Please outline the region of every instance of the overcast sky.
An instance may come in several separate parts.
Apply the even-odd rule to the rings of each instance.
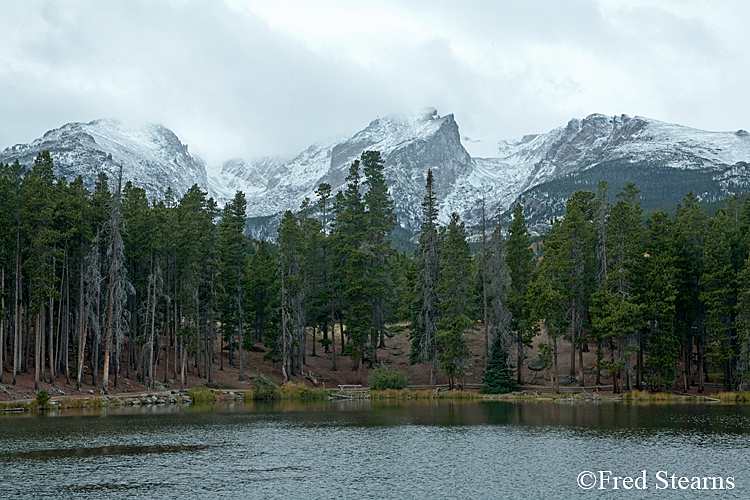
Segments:
[[[546,131],[592,113],[640,115],[708,130],[750,129],[750,1],[531,0],[466,2],[426,0],[393,1],[313,0],[31,1],[1,0],[0,5],[0,148],[30,141],[67,122],[109,118],[162,123],[176,132],[192,151],[214,166],[229,158],[297,154],[312,143],[357,132],[375,118],[397,112],[412,112],[432,105],[441,115],[454,113],[462,135],[484,141],[474,152],[487,152],[498,141]]]

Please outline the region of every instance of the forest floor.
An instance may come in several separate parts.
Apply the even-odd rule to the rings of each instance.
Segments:
[[[318,383],[318,387],[335,388],[341,384],[360,384],[367,386],[367,380],[372,370],[367,362],[363,364],[361,381],[351,359],[340,354],[340,339],[337,331],[337,370],[332,370],[333,354],[316,344],[316,355],[312,356],[312,343],[308,341],[304,375],[299,373],[291,377],[291,381],[314,387],[310,379],[303,376],[311,373]],[[213,381],[229,389],[246,390],[252,388],[254,380],[261,375],[279,384],[283,382],[280,366],[263,358],[268,351],[262,347],[245,351],[244,360],[245,381],[239,381],[239,370],[237,352],[234,357],[234,365],[230,364],[227,351],[222,352],[223,363],[217,346],[214,360]],[[385,348],[378,349],[378,361],[406,370],[411,386],[428,386],[430,379],[429,366],[424,364],[414,365],[409,364],[410,342],[406,325],[392,325],[393,337],[385,339]],[[477,325],[464,335],[471,354],[465,361],[466,383],[468,389],[480,385],[485,364],[485,340],[481,325]],[[76,390],[76,381],[72,374],[69,385],[64,373],[49,382],[49,368],[46,369],[47,381],[40,381],[39,387],[53,396],[88,396],[101,394],[101,372],[98,379],[98,386],[93,386],[90,372],[86,371],[82,391]],[[33,369],[17,376],[17,384],[13,384],[13,376],[5,365],[0,382],[0,401],[31,399],[35,398]],[[124,362],[116,388],[111,377],[109,395],[141,394],[149,392],[147,386],[138,381],[134,372],[127,379]],[[174,372],[174,353],[170,352],[169,369],[165,382],[164,352],[155,370],[155,380],[161,383],[151,392],[159,392],[169,389],[181,389],[179,378]],[[526,365],[538,352],[536,338],[533,349],[527,349],[523,372],[523,384],[541,387],[552,385],[547,371],[530,371]],[[596,356],[594,348],[584,354],[584,374],[586,387],[594,387]],[[570,374],[570,346],[561,341],[558,358],[560,375]],[[201,377],[190,359],[185,389],[204,385],[208,381],[201,371]],[[448,384],[448,378],[439,371],[436,383],[440,385]],[[572,380],[569,385],[578,387],[580,383]],[[611,379],[605,379],[602,384],[611,385]],[[322,337],[318,331],[318,340]]]

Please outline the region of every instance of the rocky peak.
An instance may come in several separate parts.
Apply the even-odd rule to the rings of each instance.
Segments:
[[[11,162],[18,159],[21,164],[32,165],[36,156],[43,150],[49,150],[53,158],[56,174],[71,179],[81,175],[87,187],[92,188],[99,173],[103,171],[113,178],[122,164],[124,181],[130,181],[145,189],[150,198],[160,198],[169,186],[179,193],[183,193],[196,183],[205,190],[208,185],[204,162],[189,153],[187,145],[183,144],[173,132],[160,124],[149,124],[135,125],[112,119],[99,119],[86,123],[68,123],[59,128],[51,130],[29,144],[18,144],[2,151],[0,161]]]

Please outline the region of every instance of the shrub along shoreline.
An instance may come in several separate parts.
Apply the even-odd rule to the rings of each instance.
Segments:
[[[170,405],[248,404],[255,402],[287,401],[292,402],[318,402],[340,399],[341,391],[321,388],[310,388],[306,385],[289,382],[281,386],[262,380],[249,390],[216,389],[204,386],[183,390],[109,396],[68,396],[52,398],[42,390],[34,400],[0,401],[0,415],[27,412],[38,413],[51,411]],[[559,394],[516,393],[500,394],[485,394],[465,391],[413,390],[404,389],[363,390],[350,399],[377,401],[388,400],[461,400],[518,402],[547,401],[562,403],[620,402],[628,404],[651,404],[664,403],[669,404],[692,403],[721,404],[750,404],[750,391],[736,392],[726,392],[710,395],[697,395],[666,393],[649,393],[645,391],[631,391],[617,395],[601,395],[597,393]]]

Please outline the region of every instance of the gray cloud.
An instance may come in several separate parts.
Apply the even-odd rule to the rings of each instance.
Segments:
[[[729,130],[744,127],[750,104],[743,96],[749,70],[744,50],[750,37],[742,25],[749,11],[743,2],[690,3],[593,1],[426,2],[273,2],[271,6],[243,0],[225,2],[177,1],[0,2],[0,147],[26,142],[63,123],[109,117],[164,123],[213,165],[233,156],[289,155],[330,136],[354,133],[376,116],[435,105],[441,114],[454,112],[464,134],[490,141],[544,131],[593,112],[638,114],[706,129]]]

